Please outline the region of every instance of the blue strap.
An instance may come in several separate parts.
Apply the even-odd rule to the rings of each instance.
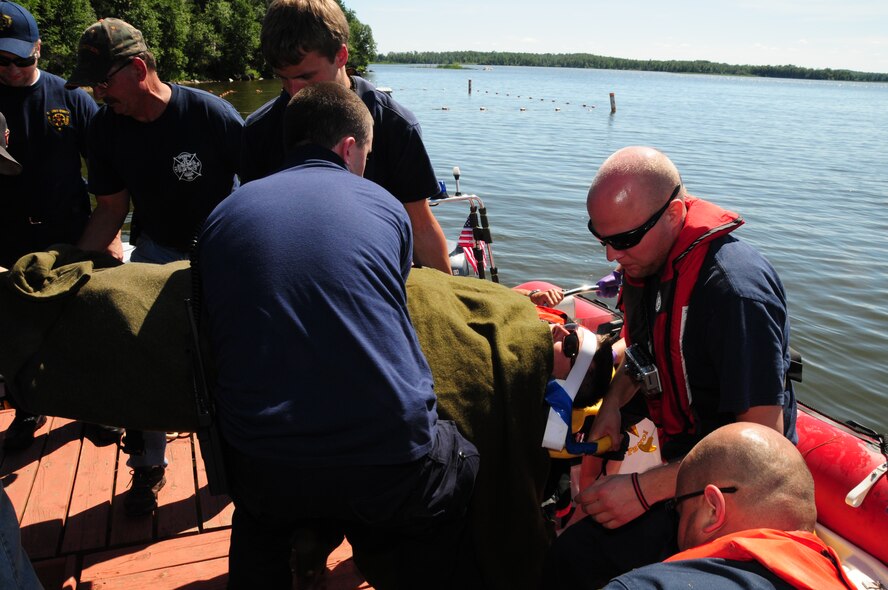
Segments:
[[[572,432],[572,400],[562,386],[554,380],[550,380],[546,387],[545,400],[562,420],[568,425],[567,433],[564,448],[568,453],[576,455],[583,454],[596,454],[598,451],[598,442],[577,442]]]
[[[571,417],[572,407],[572,400],[563,387],[556,380],[550,380],[547,384],[546,389],[545,400],[568,426],[568,436],[570,436]]]

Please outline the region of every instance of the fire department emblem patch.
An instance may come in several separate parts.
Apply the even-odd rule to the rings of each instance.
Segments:
[[[52,109],[46,113],[48,122],[58,131],[61,132],[66,127],[70,126],[70,121],[71,117],[70,112],[66,109]]]
[[[179,180],[184,180],[189,182],[194,180],[201,176],[202,163],[198,158],[196,154],[191,154],[183,152],[174,158],[173,170]]]

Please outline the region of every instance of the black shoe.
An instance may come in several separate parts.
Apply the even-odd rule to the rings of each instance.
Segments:
[[[97,424],[85,424],[85,436],[97,446],[102,447],[117,443],[121,438],[123,432],[123,428]]]
[[[130,491],[124,497],[124,506],[127,516],[140,516],[149,514],[157,508],[157,493],[166,483],[164,466],[148,466],[144,467],[134,467]]]
[[[35,415],[19,411],[17,411],[13,421],[6,431],[3,446],[4,450],[22,450],[27,448],[33,443],[35,431],[41,427],[46,423],[46,416],[42,415]]]

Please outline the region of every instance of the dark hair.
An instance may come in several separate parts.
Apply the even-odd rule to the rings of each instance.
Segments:
[[[322,82],[303,88],[291,98],[284,113],[284,147],[289,150],[298,145],[309,143],[331,149],[345,137],[354,137],[357,143],[363,145],[372,139],[373,120],[366,106],[352,90],[336,82]]]
[[[342,46],[348,43],[350,30],[345,15],[336,0],[273,0],[268,7],[263,21],[260,39],[262,52],[266,60],[273,69],[299,64],[307,53],[315,51],[333,61]]]

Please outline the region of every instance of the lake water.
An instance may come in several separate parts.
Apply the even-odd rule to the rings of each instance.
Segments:
[[[665,151],[680,169],[689,192],[741,213],[748,223],[734,234],[758,247],[778,270],[788,293],[793,347],[803,352],[805,381],[797,387],[798,398],[832,415],[888,431],[888,131],[888,85],[554,68],[497,67],[491,71],[376,65],[367,77],[377,85],[393,88],[393,96],[418,116],[435,170],[453,194],[452,167],[461,168],[461,191],[479,194],[487,206],[501,282],[510,286],[535,278],[570,287],[598,278],[613,268],[586,229],[585,195],[598,166],[612,152],[627,145],[647,144]],[[225,96],[245,115],[276,95],[279,86],[272,80],[209,86],[215,92],[233,91]],[[467,205],[439,206],[435,211],[448,237],[455,240],[468,212]],[[615,92],[617,112],[610,114],[609,93]]]

